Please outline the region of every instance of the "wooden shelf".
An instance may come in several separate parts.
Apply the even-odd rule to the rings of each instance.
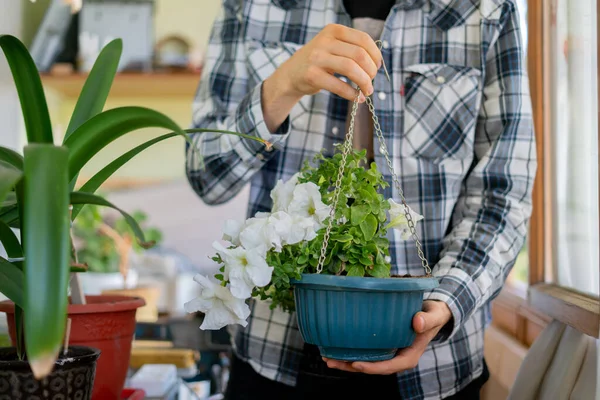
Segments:
[[[109,96],[118,97],[174,97],[172,96],[193,98],[200,80],[200,73],[196,72],[179,72],[175,73],[120,73],[116,76]],[[44,87],[58,92],[62,95],[68,97],[77,98],[79,94],[87,76],[86,74],[59,75],[42,74],[42,80]]]

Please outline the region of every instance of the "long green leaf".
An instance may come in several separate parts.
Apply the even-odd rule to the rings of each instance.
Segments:
[[[0,257],[0,292],[6,296],[18,306],[23,306],[24,298],[24,293],[23,289],[24,283],[24,273],[17,267],[4,258]]]
[[[114,78],[116,74],[123,47],[121,39],[115,39],[105,46],[97,57],[93,67],[88,75],[77,102],[67,128],[64,140],[66,141],[72,133],[84,123],[92,117],[102,112],[111,88]]]
[[[0,221],[0,242],[4,248],[9,258],[19,258],[23,257],[23,253],[20,242],[15,234],[8,224]]]
[[[93,193],[100,188],[102,184],[120,168],[134,157],[149,147],[170,138],[180,135],[178,132],[173,132],[158,137],[141,144],[116,159],[98,172],[83,185],[79,190],[81,192]],[[251,140],[257,141],[267,145],[267,143],[262,139],[252,136],[235,132],[227,131],[216,131],[218,133],[228,134],[237,136]],[[195,128],[193,129],[185,129],[184,132],[189,133],[199,133],[214,132],[216,130],[208,129],[201,129]],[[73,215],[77,215],[75,208]]]
[[[149,147],[164,140],[181,135],[178,133],[173,133],[175,132],[163,135],[148,141],[136,147],[114,160],[98,172],[83,185],[78,191],[86,193],[95,193],[108,178],[122,166],[134,157]],[[72,219],[74,220],[84,206],[82,205],[73,206]]]
[[[68,148],[45,144],[33,144],[25,147],[25,177],[24,195],[26,199],[22,224],[24,233],[23,241],[25,258],[25,286],[24,317],[25,341],[29,363],[35,376],[39,379],[50,373],[55,360],[64,338],[68,300],[67,295],[69,275],[70,251],[70,234],[68,172]]]
[[[76,192],[71,192],[71,204],[78,205],[88,204],[108,207],[114,209],[120,213],[131,228],[141,246],[146,248],[151,247],[154,243],[145,241],[144,233],[133,217],[107,200],[99,196],[90,193]]]
[[[2,35],[0,38],[0,47],[3,51],[9,64],[19,97],[29,143],[53,143],[52,131],[47,104],[40,77],[38,71],[32,58],[24,44],[15,37],[10,35]]]
[[[15,205],[4,208],[0,210],[0,221],[1,221],[14,228],[20,228],[19,219],[19,212],[18,207]]]
[[[16,185],[21,179],[23,175],[22,171],[18,170],[13,166],[3,161],[0,161],[0,202],[3,202],[6,198],[9,192],[11,192]]]
[[[2,213],[2,209],[16,205],[17,203],[16,193],[11,191],[6,195],[5,199],[1,202],[0,203],[0,214]]]
[[[18,358],[21,360],[25,359],[25,349],[24,326],[24,314],[22,306],[15,305],[15,314],[14,318],[15,322],[16,338],[16,345]]]
[[[165,115],[150,109],[139,107],[122,107],[105,111],[93,117],[74,131],[64,144],[70,150],[69,161],[69,179],[72,180],[80,171],[83,166],[96,154],[107,145],[123,135],[142,128],[155,127],[160,127],[175,131],[184,136],[186,135],[175,122]]]
[[[22,171],[23,169],[23,157],[15,151],[5,147],[0,146],[0,161],[3,161],[9,164]]]

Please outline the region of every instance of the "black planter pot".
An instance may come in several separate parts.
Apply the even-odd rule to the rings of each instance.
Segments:
[[[28,362],[18,360],[15,348],[0,348],[0,400],[90,400],[92,393],[96,368],[96,362],[100,354],[99,350],[87,347],[71,346],[66,355],[61,355],[55,364],[54,370],[48,377],[38,381],[34,377]]]

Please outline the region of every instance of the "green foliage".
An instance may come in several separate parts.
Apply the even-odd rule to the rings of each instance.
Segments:
[[[322,273],[324,274],[382,278],[390,276],[390,265],[385,259],[389,254],[389,243],[385,226],[389,204],[380,191],[388,185],[374,162],[366,169],[366,151],[352,151],[348,156],[341,184],[341,193],[335,212],[335,216]],[[267,263],[274,268],[271,283],[265,287],[255,289],[253,295],[263,300],[270,299],[272,309],[278,306],[288,311],[294,310],[294,299],[289,279],[300,279],[302,273],[315,273],[322,247],[325,228],[321,228],[313,240],[285,246],[280,253],[272,249],[267,255]],[[320,189],[323,203],[332,205],[335,184],[342,159],[341,148],[338,147],[333,157],[328,158],[319,153],[311,163],[306,163],[301,172],[299,183],[314,182]],[[214,261],[222,263],[218,257]]]
[[[82,209],[74,222],[73,231],[76,241],[78,260],[88,266],[88,271],[105,273],[112,272],[119,272],[119,253],[113,239],[101,233],[101,226],[105,223],[121,236],[133,238],[135,234],[123,216],[110,223],[103,214],[100,206],[88,205]],[[142,227],[145,239],[158,244],[162,239],[161,231],[152,227],[143,229],[143,225],[147,219],[147,215],[141,211],[131,212],[131,217]],[[137,242],[133,241],[132,248],[137,254],[144,248]]]
[[[151,145],[173,136],[180,136],[189,142],[188,132],[201,133],[210,129],[183,130],[167,116],[154,110],[138,107],[123,107],[103,111],[118,65],[122,47],[121,39],[113,40],[99,54],[78,99],[62,146],[56,146],[41,79],[34,62],[26,47],[14,36],[0,34],[0,47],[7,59],[17,91],[24,120],[28,142],[24,157],[12,150],[0,146],[0,241],[8,250],[12,260],[0,259],[0,291],[17,303],[15,317],[17,328],[17,351],[21,358],[27,356],[35,376],[40,380],[50,372],[45,366],[52,365],[49,361],[56,357],[64,339],[69,273],[78,270],[71,265],[70,221],[87,204],[117,208],[141,245],[150,244],[135,219],[105,200],[93,194],[119,167]],[[95,154],[118,138],[145,127],[158,127],[174,131],[135,148],[105,167],[79,192],[73,190],[80,171]],[[222,132],[258,141],[268,146],[264,140],[233,132]],[[19,243],[13,232],[9,228],[20,229],[21,239]],[[11,256],[24,254],[24,268],[22,261]],[[69,205],[75,205],[73,213],[69,216]],[[156,236],[156,232],[150,231],[146,233]]]

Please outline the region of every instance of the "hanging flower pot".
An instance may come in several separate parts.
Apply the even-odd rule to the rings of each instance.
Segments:
[[[349,361],[380,361],[393,358],[399,349],[410,346],[416,335],[412,326],[412,317],[421,310],[424,291],[437,287],[437,280],[433,278],[372,278],[341,276],[318,274],[303,274],[301,280],[293,280],[295,301],[299,328],[305,342],[319,347],[322,356],[331,359]]]
[[[322,356],[337,360],[358,361],[379,361],[393,358],[399,349],[410,346],[415,338],[412,322],[414,315],[421,310],[425,292],[438,286],[438,279],[433,277],[418,236],[416,224],[424,218],[409,207],[391,163],[371,99],[366,99],[372,114],[381,153],[390,171],[396,200],[384,198],[383,191],[389,185],[375,164],[367,165],[366,152],[352,149],[354,117],[358,103],[354,102],[349,130],[343,144],[337,146],[335,154],[329,158],[319,154],[298,173],[286,181],[278,181],[271,193],[273,207],[269,213],[260,213],[244,222],[226,221],[223,238],[228,244],[215,243],[216,255],[213,260],[222,266],[214,277],[195,276],[202,288],[200,297],[185,304],[187,312],[202,312],[206,314],[200,329],[218,329],[231,324],[246,326],[250,310],[245,301],[252,297],[270,302],[272,308],[279,307],[288,312],[296,311],[299,328],[305,342],[319,347]],[[415,250],[426,274],[419,276],[394,276],[390,254],[390,233],[397,240],[414,240]]]

